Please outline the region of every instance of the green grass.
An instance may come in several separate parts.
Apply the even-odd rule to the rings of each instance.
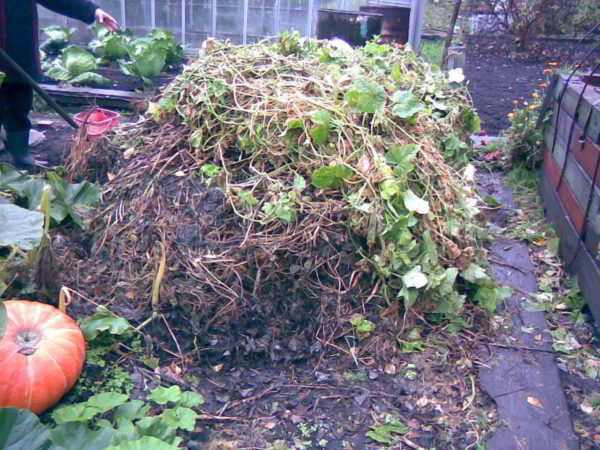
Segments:
[[[425,61],[431,64],[440,65],[443,51],[444,41],[442,40],[422,40],[420,55]]]

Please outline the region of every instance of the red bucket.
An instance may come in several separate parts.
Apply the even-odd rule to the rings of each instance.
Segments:
[[[80,126],[86,126],[87,135],[92,138],[96,138],[100,137],[109,129],[118,126],[120,123],[120,114],[112,111],[99,108],[92,108],[78,113],[73,117],[76,123]]]

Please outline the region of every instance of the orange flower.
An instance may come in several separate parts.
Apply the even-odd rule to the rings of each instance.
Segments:
[[[513,100],[511,101],[515,104],[518,104],[519,102],[519,100]]]
[[[548,87],[548,83],[543,83],[539,84],[539,87],[545,88]]]
[[[553,73],[554,71],[554,69],[545,69],[544,68],[543,73]]]
[[[555,62],[549,62],[548,65],[553,66],[557,66],[561,63]]]
[[[515,113],[512,112],[507,114],[508,118],[513,119],[515,117]]]
[[[536,99],[540,97],[540,96],[537,92],[533,92],[532,95],[532,97]]]
[[[529,105],[528,108],[530,110],[534,110],[538,108],[538,105],[532,104],[533,105]]]

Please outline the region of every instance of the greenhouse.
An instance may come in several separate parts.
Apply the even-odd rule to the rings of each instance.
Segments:
[[[188,51],[200,48],[203,41],[209,36],[219,39],[228,39],[235,43],[251,43],[268,36],[274,36],[285,30],[296,30],[305,36],[315,37],[319,9],[330,9],[348,11],[359,11],[360,6],[391,6],[410,9],[410,42],[414,46],[419,44],[420,31],[425,4],[424,0],[218,0],[97,0],[97,4],[118,19],[122,27],[130,29],[138,36],[145,35],[150,29],[161,28],[171,30],[176,38],[182,42]],[[53,13],[40,6],[39,11],[41,27],[57,24],[81,29],[80,35],[87,37],[85,26],[78,22]]]

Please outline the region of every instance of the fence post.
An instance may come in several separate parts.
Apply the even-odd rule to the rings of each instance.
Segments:
[[[247,43],[247,34],[248,24],[249,4],[249,0],[244,0],[243,15],[243,22],[242,39],[242,43],[245,44]]]
[[[411,0],[411,9],[409,25],[409,39],[408,41],[411,46],[414,52],[418,52],[420,44],[422,25],[423,25],[424,13],[426,4],[425,0]]]

